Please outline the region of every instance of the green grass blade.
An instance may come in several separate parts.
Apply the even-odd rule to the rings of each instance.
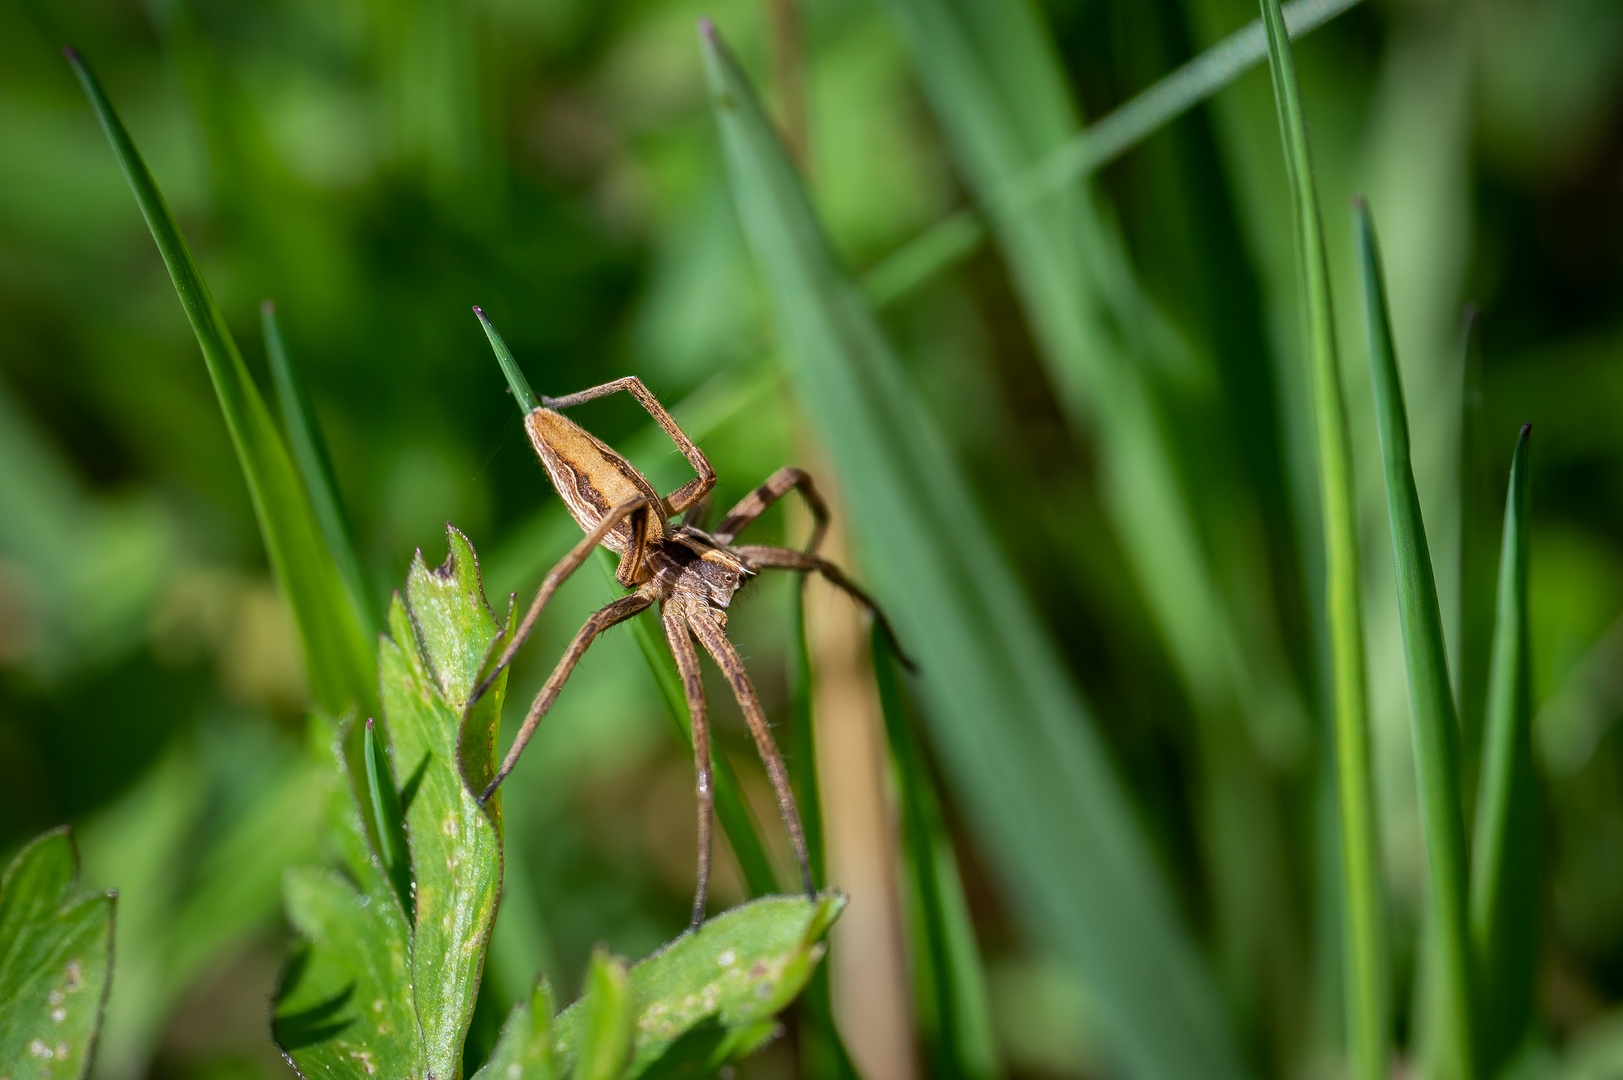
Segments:
[[[921,668],[932,737],[961,803],[1028,933],[1086,974],[1101,1023],[1126,1071],[1141,1077],[1231,1077],[1245,1075],[1210,981],[1176,915],[1164,881],[1084,706],[1012,570],[999,551],[941,434],[927,416],[857,288],[839,270],[794,169],[748,82],[708,24],[701,25],[701,44],[736,205],[768,290],[783,356],[808,414],[833,457],[869,581]]]
[[[1467,927],[1467,861],[1459,784],[1460,769],[1456,717],[1433,569],[1410,459],[1408,422],[1387,311],[1384,280],[1372,216],[1365,202],[1357,202],[1356,216],[1374,397],[1382,447],[1395,570],[1410,691],[1412,728],[1423,828],[1430,875],[1431,930],[1437,935],[1436,1037],[1445,1075],[1467,1079],[1476,1074],[1471,996],[1474,983]]]
[[[1513,460],[1504,523],[1482,769],[1476,818],[1471,885],[1471,927],[1479,985],[1481,1072],[1491,1076],[1518,1047],[1532,1018],[1536,975],[1539,878],[1537,777],[1531,743],[1532,692],[1528,595],[1530,488],[1528,456],[1531,424],[1520,432]]]
[[[745,799],[737,776],[726,756],[712,738],[712,758],[716,817],[739,863],[747,889],[753,898],[779,892],[779,885],[755,818]],[[651,609],[629,620],[628,624],[653,677],[660,697],[691,758],[693,754],[691,720],[682,684],[656,612]],[[616,558],[600,548],[600,565],[604,570],[609,588],[617,597],[622,592],[614,576]]]
[[[1382,1080],[1388,1053],[1383,905],[1371,770],[1352,452],[1333,319],[1325,242],[1295,67],[1277,0],[1260,0],[1268,35],[1270,66],[1291,192],[1312,377],[1324,535],[1327,608],[1331,648],[1337,772],[1343,867],[1346,1001],[1351,1075],[1358,1080]]]
[[[629,967],[623,959],[609,956],[601,945],[592,955],[586,978],[586,987],[576,1028],[577,1048],[572,1076],[577,1080],[614,1080],[619,1076],[631,1049],[636,1007],[629,989]]]
[[[310,501],[286,447],[164,199],[133,142],[93,74],[71,49],[67,56],[105,132],[168,269],[182,305],[196,335],[255,508],[270,563],[299,628],[312,694],[317,703],[336,716],[358,702],[365,713],[376,710],[376,677],[372,642],[325,540]]]
[[[410,862],[404,829],[405,821],[399,798],[388,764],[385,748],[372,718],[368,718],[364,726],[363,747],[368,798],[367,806],[378,841],[378,855],[400,901],[402,909],[409,912],[414,909]]]
[[[326,543],[349,590],[351,601],[360,615],[368,639],[376,636],[377,628],[372,618],[373,608],[353,545],[348,520],[340,499],[331,460],[302,383],[289,357],[272,300],[265,300],[261,306],[262,326],[267,358],[288,444]]]
[[[876,624],[871,633],[871,654],[902,814],[902,840],[909,890],[915,1007],[928,1059],[927,1076],[985,1080],[998,1075],[986,982],[953,847],[945,825],[936,788],[902,702],[893,649]]]
[[[1265,32],[1260,18],[1215,44],[1099,120],[998,189],[978,210],[963,210],[951,214],[871,268],[862,278],[865,293],[877,308],[900,299],[973,253],[988,236],[987,219],[1010,218],[1029,212],[1050,196],[1098,171],[1262,61],[1268,55]],[[1291,38],[1301,37],[1358,4],[1362,0],[1296,0],[1283,10]]]

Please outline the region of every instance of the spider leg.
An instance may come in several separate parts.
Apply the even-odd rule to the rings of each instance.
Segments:
[[[698,657],[683,614],[678,605],[667,603],[662,610],[662,619],[668,642],[678,667],[691,717],[698,811],[698,863],[696,892],[693,905],[691,926],[696,927],[703,921],[711,866],[714,794],[706,700]]]
[[[733,508],[712,535],[723,544],[731,544],[736,536],[751,524],[767,509],[791,490],[799,489],[814,519],[813,534],[804,550],[808,554],[816,554],[828,529],[829,512],[826,504],[817,491],[809,474],[797,467],[785,467],[778,470]]]
[[[793,549],[761,545],[737,545],[730,548],[755,567],[792,570],[804,573],[817,572],[866,608],[878,624],[897,657],[909,671],[917,671],[916,666],[902,648],[892,626],[883,611],[868,593],[850,579],[838,565],[815,555]]]
[[[681,513],[708,493],[716,482],[716,475],[707,458],[679,426],[655,397],[636,376],[630,376],[562,397],[541,399],[542,406],[557,410],[561,410],[621,391],[630,392],[666,432],[698,475],[695,479],[687,482],[666,497],[668,516]]]
[[[713,658],[728,681],[741,708],[773,785],[801,872],[804,887],[808,896],[815,896],[815,890],[803,828],[782,758],[771,736],[764,712],[740,657],[726,636],[719,621],[708,611],[690,612],[687,620],[692,632]]]
[[[644,512],[633,529],[633,547],[628,549],[625,558],[635,557],[635,563],[641,564],[647,542],[648,502],[641,499],[631,499],[613,508],[594,529],[584,535],[572,550],[551,569],[544,579],[523,619],[492,664],[488,656],[485,665],[487,670],[472,692],[464,709],[464,718],[488,689],[498,675],[510,662],[527,639],[546,604],[565,580],[582,565],[589,555],[624,518],[641,508]]]
[[[541,720],[555,701],[563,685],[595,638],[606,630],[646,609],[654,601],[640,592],[619,598],[593,614],[577,633],[551,675],[533,701],[523,722],[495,777],[480,795],[481,803],[487,801],[498,786],[511,771]]]

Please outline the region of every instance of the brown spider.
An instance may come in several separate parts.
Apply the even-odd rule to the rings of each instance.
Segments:
[[[835,565],[815,554],[829,525],[827,508],[804,470],[785,466],[737,504],[715,530],[706,533],[693,522],[717,478],[708,461],[638,378],[631,376],[561,398],[536,398],[507,346],[481,310],[474,307],[525,418],[525,428],[555,488],[586,535],[547,575],[519,626],[468,701],[469,711],[523,644],[552,594],[599,544],[620,555],[616,579],[631,592],[594,613],[579,630],[531,706],[496,776],[478,797],[486,801],[510,771],[587,648],[600,633],[657,603],[690,709],[698,798],[698,871],[692,923],[702,921],[709,878],[713,797],[707,707],[693,636],[713,658],[733,690],[771,780],[808,895],[815,891],[802,826],[787,775],[753,686],[737,652],[725,634],[728,607],[738,587],[763,568],[819,573],[867,608],[893,643],[894,633],[873,600]],[[562,415],[560,410],[620,391],[630,392],[668,434],[698,475],[664,498],[627,459]],[[816,520],[805,550],[732,543],[739,533],[792,488],[799,490]]]

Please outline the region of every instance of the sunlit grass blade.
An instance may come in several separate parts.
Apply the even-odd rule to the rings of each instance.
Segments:
[[[1086,974],[1100,1023],[1125,1071],[1141,1077],[1239,1077],[1244,1071],[1207,975],[1177,918],[1168,892],[1083,703],[977,508],[944,440],[921,406],[858,289],[841,272],[795,172],[747,80],[707,22],[699,35],[736,206],[765,281],[785,362],[841,480],[867,581],[894,620],[905,647],[918,659],[934,744],[959,800],[1028,935]]]
[[[1470,882],[1471,928],[1479,989],[1481,1074],[1490,1077],[1510,1057],[1526,1034],[1533,1012],[1538,942],[1539,836],[1537,777],[1531,743],[1532,691],[1528,592],[1530,501],[1529,451],[1531,424],[1521,429],[1512,464],[1502,538],[1497,607]]]
[[[903,704],[893,649],[876,625],[871,635],[871,653],[902,817],[902,843],[908,881],[915,1005],[928,1060],[927,1074],[933,1077],[988,1080],[998,1074],[986,982],[957,864],[933,780]]]
[[[1335,335],[1325,241],[1294,60],[1287,39],[1278,0],[1260,0],[1268,36],[1270,67],[1290,187],[1312,381],[1323,526],[1343,873],[1344,962],[1350,1072],[1356,1080],[1384,1079],[1388,1049],[1384,917],[1371,765],[1359,567],[1357,517],[1350,438]]]
[[[376,676],[372,642],[330,551],[290,455],[164,199],[133,142],[93,74],[72,50],[66,54],[105,132],[173,280],[182,305],[196,335],[255,508],[268,557],[300,632],[312,695],[323,708],[336,716],[357,702],[367,711],[376,711]]]
[[[738,778],[726,756],[713,741],[712,756],[716,818],[732,847],[751,898],[779,892],[778,882],[755,818],[746,801]],[[651,609],[627,621],[632,633],[655,681],[662,703],[684,741],[689,757],[693,754],[691,720],[680,678],[655,611]],[[600,563],[611,591],[618,596],[622,591],[613,575],[617,561],[605,550],[600,549]]]
[[[261,319],[267,359],[288,445],[327,544],[341,574],[368,638],[374,637],[377,631],[369,592],[353,547],[350,527],[338,490],[328,451],[299,376],[288,354],[273,302],[267,299],[261,306]]]
[[[1412,730],[1429,873],[1430,928],[1437,937],[1436,1031],[1440,1066],[1448,1076],[1466,1078],[1476,1076],[1472,1008],[1472,961],[1467,926],[1467,857],[1461,809],[1457,720],[1450,684],[1445,643],[1433,569],[1410,458],[1408,422],[1387,311],[1384,278],[1373,221],[1367,204],[1358,200],[1356,217],[1374,398],[1383,454],[1392,544],[1410,692]]]
[[[1260,18],[1223,39],[1100,119],[998,189],[980,208],[954,212],[865,272],[861,281],[871,303],[880,308],[900,299],[973,253],[989,234],[987,221],[1021,215],[1062,189],[1097,172],[1261,62],[1268,55],[1265,32]],[[1284,7],[1284,18],[1292,39],[1306,34],[1358,4],[1362,0],[1296,0]]]

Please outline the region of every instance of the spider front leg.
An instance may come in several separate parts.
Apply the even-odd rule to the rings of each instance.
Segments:
[[[730,549],[756,568],[785,569],[805,573],[816,572],[865,607],[878,624],[900,662],[910,671],[916,671],[916,666],[902,648],[891,624],[881,608],[865,591],[851,580],[838,565],[813,554],[792,549],[761,545],[735,545]]]
[[[479,797],[481,803],[486,802],[513,768],[539,723],[555,701],[563,685],[595,638],[607,629],[634,616],[652,604],[652,598],[639,592],[618,599],[593,614],[577,633],[548,680],[532,702],[526,717],[496,775]]]
[[[668,603],[662,609],[662,619],[667,639],[677,665],[690,713],[698,809],[698,860],[696,892],[693,905],[691,925],[696,928],[703,920],[711,865],[714,794],[706,699],[698,658],[680,604]]]
[[[723,544],[731,544],[736,537],[766,510],[791,490],[799,489],[814,519],[813,533],[804,551],[811,556],[819,549],[828,528],[829,514],[826,504],[816,490],[810,475],[798,467],[783,467],[776,472],[735,506],[712,535]]]
[[[690,610],[686,616],[693,633],[715,661],[729,683],[740,706],[766,768],[780,807],[803,879],[803,885],[808,896],[816,896],[804,832],[785,766],[772,738],[766,717],[740,657],[725,635],[720,622],[710,610]]]
[[[484,667],[486,671],[469,696],[463,715],[465,719],[499,674],[510,662],[527,639],[546,604],[565,580],[582,565],[592,552],[622,520],[640,509],[644,512],[632,529],[632,545],[626,553],[636,565],[643,561],[649,531],[647,527],[650,510],[648,502],[641,499],[630,499],[613,508],[592,530],[585,534],[575,547],[548,572],[523,619],[492,664],[488,656]]]

